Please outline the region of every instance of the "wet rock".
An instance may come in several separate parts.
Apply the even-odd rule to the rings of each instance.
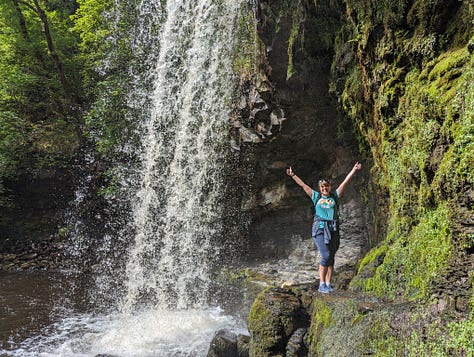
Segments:
[[[16,259],[17,257],[17,255],[15,254],[4,254],[2,258],[5,261],[12,261]]]
[[[211,342],[207,357],[238,357],[237,338],[236,334],[226,329],[223,329],[218,331]]]
[[[7,270],[11,271],[18,270],[38,270],[57,269],[62,261],[62,253],[64,246],[58,237],[48,237],[42,240],[28,241],[26,240],[19,245],[13,243],[6,247],[2,247],[7,251],[0,254],[0,270]]]
[[[34,268],[36,266],[35,263],[36,262],[28,262],[24,263],[20,265],[20,269],[25,270],[30,268]]]
[[[307,347],[304,343],[304,337],[307,332],[307,328],[298,328],[293,334],[288,342],[286,350],[286,357],[300,357],[307,356],[308,351]]]
[[[29,253],[31,254],[26,254],[22,256],[21,257],[22,260],[30,260],[34,259],[38,257],[38,254],[36,253]]]
[[[303,308],[301,302],[293,292],[279,288],[270,288],[260,293],[253,304],[249,315],[248,326],[251,338],[250,343],[250,355],[255,356],[266,356],[285,355],[288,342],[297,329],[309,326],[309,316]]]
[[[237,338],[237,345],[238,357],[249,357],[250,353],[250,336],[240,334]]]
[[[240,133],[240,138],[242,142],[255,143],[257,143],[261,141],[260,137],[256,134],[255,130],[246,128],[245,127],[242,127],[239,129]]]
[[[7,270],[12,270],[15,266],[15,264],[13,263],[10,263],[2,265],[2,269]]]

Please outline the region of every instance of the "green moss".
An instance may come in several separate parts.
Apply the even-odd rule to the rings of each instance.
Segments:
[[[448,264],[452,249],[452,231],[462,217],[457,202],[464,200],[464,192],[472,187],[474,160],[474,91],[473,60],[466,47],[448,50],[430,61],[422,71],[414,67],[408,71],[389,64],[378,63],[373,69],[373,76],[383,83],[378,92],[367,97],[368,85],[365,78],[368,74],[369,68],[353,67],[346,78],[344,90],[341,96],[345,109],[359,130],[364,143],[368,143],[374,160],[373,181],[389,192],[388,233],[380,247],[370,252],[361,265],[359,274],[372,263],[379,251],[387,252],[383,262],[377,269],[375,275],[355,280],[355,284],[382,296],[402,294],[411,299],[420,299],[429,296],[429,283],[436,279]],[[465,237],[465,246],[470,246],[469,238]]]
[[[423,332],[419,331],[411,334],[401,341],[405,344],[405,355],[414,356],[474,356],[474,344],[472,343],[474,336],[474,321],[472,299],[471,300],[471,313],[469,318],[459,321],[451,321],[446,324],[438,320],[434,320],[425,314],[419,313],[413,317],[413,323],[423,326]]]
[[[398,339],[395,335],[394,332],[390,326],[390,323],[395,317],[393,312],[385,311],[381,311],[376,314],[368,315],[363,315],[365,320],[365,324],[368,328],[366,333],[366,337],[362,343],[361,350],[370,352],[377,356],[398,356],[403,355],[403,342]]]
[[[453,196],[459,192],[463,193],[466,187],[473,184],[474,178],[474,77],[474,59],[471,58],[470,62],[466,65],[469,69],[464,72],[456,87],[456,94],[452,100],[446,108],[446,112],[449,117],[442,129],[443,133],[451,143],[445,154],[442,158],[433,181],[433,187],[442,188],[448,195]],[[441,192],[438,193],[437,197],[441,198]]]
[[[241,78],[249,78],[257,72],[256,68],[261,56],[263,56],[265,47],[263,43],[257,35],[253,13],[248,9],[243,11],[238,21],[236,35],[237,39],[236,44],[234,47],[233,60],[233,71]]]
[[[376,247],[372,249],[365,255],[360,264],[358,271],[359,274],[362,270],[364,268],[368,265],[373,263],[376,258],[378,258],[386,253],[387,249],[387,245],[381,245],[383,246]]]
[[[261,292],[254,301],[250,310],[248,320],[248,328],[251,333],[251,344],[250,349],[253,355],[258,356],[262,356],[266,355],[268,349],[269,349],[277,343],[277,339],[274,332],[274,315],[265,307],[264,300],[265,295],[270,288]]]
[[[310,327],[307,340],[309,347],[309,355],[314,356],[322,356],[323,354],[321,351],[321,335],[324,329],[329,327],[333,323],[332,314],[331,310],[324,300],[316,298],[313,300],[312,309],[311,323]]]
[[[293,58],[293,54],[294,48],[293,48],[297,39],[299,32],[300,25],[300,21],[297,17],[293,22],[293,25],[291,29],[290,34],[288,41],[288,59],[287,74],[286,78],[287,80],[291,78],[295,73],[296,72],[294,67]]]
[[[428,297],[430,285],[443,270],[448,267],[452,250],[450,222],[450,211],[447,205],[441,205],[436,210],[428,211],[421,215],[419,224],[414,227],[407,236],[398,236],[394,238],[394,242],[387,251],[383,264],[377,267],[374,277],[367,279],[365,283],[366,289],[372,291],[381,296],[394,296],[404,290],[404,296],[411,299],[419,299]]]

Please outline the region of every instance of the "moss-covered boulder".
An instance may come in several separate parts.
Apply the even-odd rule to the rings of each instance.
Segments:
[[[251,308],[248,320],[248,329],[251,335],[250,348],[250,356],[284,356],[286,352],[288,342],[293,334],[300,328],[309,326],[309,318],[300,300],[292,291],[278,288],[268,288],[258,295]]]
[[[474,351],[471,341],[474,331],[473,316],[468,317],[449,308],[445,302],[429,305],[429,307],[400,300],[394,301],[378,299],[365,294],[343,292],[333,296],[314,296],[311,311],[311,325],[307,336],[308,356],[322,356],[327,357],[372,355],[377,356],[414,356],[418,355],[429,356],[471,356]]]

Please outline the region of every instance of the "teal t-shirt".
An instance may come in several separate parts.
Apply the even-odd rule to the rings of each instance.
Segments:
[[[337,218],[335,217],[336,205],[336,200],[339,196],[337,190],[333,191],[331,196],[325,196],[321,195],[316,191],[312,190],[312,199],[315,209],[315,215],[319,216],[320,218],[325,219],[331,220]],[[324,228],[324,222],[320,222],[320,228]]]

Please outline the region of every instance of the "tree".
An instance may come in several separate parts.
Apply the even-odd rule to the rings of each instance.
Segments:
[[[73,156],[83,140],[82,127],[82,109],[84,99],[80,75],[82,68],[78,52],[79,37],[71,31],[72,23],[70,16],[77,6],[66,6],[58,1],[28,0],[5,0],[0,3],[0,90],[0,196],[5,189],[2,185],[5,179],[14,180],[20,173],[33,174],[43,167],[60,165]]]

